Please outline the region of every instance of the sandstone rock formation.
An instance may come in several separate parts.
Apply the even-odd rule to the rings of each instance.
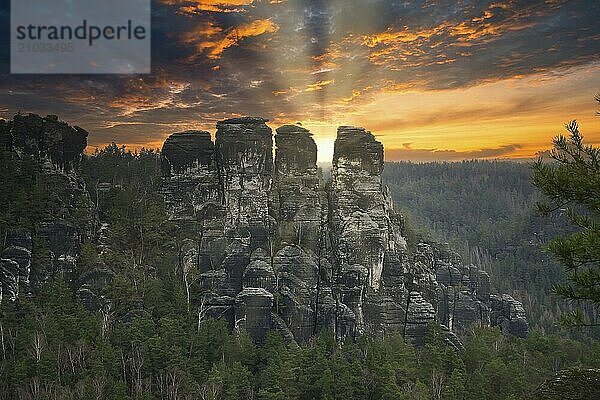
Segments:
[[[42,117],[32,114],[24,115],[18,114],[10,121],[0,121],[0,150],[11,152],[13,156],[20,160],[30,160],[36,168],[34,172],[36,181],[43,183],[49,192],[51,200],[49,208],[41,211],[42,218],[32,222],[30,226],[21,227],[3,232],[1,254],[0,280],[2,284],[2,301],[15,301],[21,292],[25,296],[31,295],[33,289],[43,283],[53,274],[60,270],[68,273],[73,270],[81,241],[81,237],[90,233],[90,222],[94,218],[90,199],[83,180],[78,173],[83,150],[87,144],[87,132],[79,127],[72,127],[55,116]],[[33,238],[42,244],[44,254],[39,254],[46,262],[33,268],[32,264]]]
[[[31,285],[30,281],[32,254],[32,239],[28,231],[21,230],[9,231],[5,234],[4,243],[4,248],[1,254],[4,266],[2,282],[4,296],[12,302],[18,297],[19,287],[21,287],[26,295],[31,295]]]
[[[166,205],[183,220],[195,221],[197,213],[201,212],[201,206],[212,201],[218,204],[222,195],[220,191],[213,144],[209,133],[202,131],[187,131],[172,135],[164,142],[162,154],[162,169],[163,175],[169,177],[165,182],[164,192],[169,195],[165,196]]]
[[[0,143],[5,149],[12,150],[18,153],[30,155],[36,160],[41,162],[47,168],[67,172],[76,170],[79,166],[81,155],[87,144],[87,132],[78,126],[72,127],[64,122],[59,121],[57,116],[51,115],[43,117],[33,114],[24,115],[16,114],[12,121],[4,121],[0,126]]]
[[[316,145],[309,131],[297,125],[285,125],[276,130],[274,156],[272,132],[263,118],[245,117],[218,122],[214,144],[207,132],[191,131],[173,134],[165,142],[162,152],[165,200],[171,219],[189,233],[184,255],[185,268],[197,272],[187,285],[200,319],[206,317],[225,318],[232,329],[246,329],[257,342],[261,342],[271,328],[290,341],[304,342],[322,328],[334,329],[337,338],[354,337],[366,333],[381,334],[389,330],[398,330],[412,343],[421,344],[428,324],[436,320],[444,325],[448,342],[455,347],[461,347],[456,335],[466,333],[473,324],[498,325],[507,333],[526,335],[528,329],[522,306],[509,296],[492,294],[488,274],[474,266],[463,265],[458,255],[448,249],[428,243],[420,243],[415,253],[409,253],[403,233],[402,217],[393,210],[393,202],[381,178],[384,162],[382,144],[369,132],[362,128],[343,126],[338,129],[330,181],[325,182],[316,163]]]
[[[418,243],[414,252],[407,249],[402,216],[393,210],[393,201],[380,176],[384,167],[383,146],[371,133],[362,128],[343,126],[338,129],[330,178],[326,182],[316,163],[317,147],[309,130],[296,125],[281,126],[274,134],[262,117],[243,117],[218,122],[214,142],[209,131],[189,131],[172,134],[164,143],[161,155],[163,180],[162,191],[170,218],[185,238],[177,243],[188,304],[197,310],[199,324],[205,318],[223,318],[231,329],[246,329],[256,342],[262,342],[270,329],[279,333],[289,342],[305,342],[321,329],[332,329],[338,339],[354,338],[365,333],[379,335],[392,330],[401,332],[409,343],[422,344],[429,322],[440,321],[449,344],[460,349],[459,337],[475,324],[499,326],[504,333],[525,336],[529,330],[522,304],[508,295],[492,293],[489,274],[472,265],[464,265],[455,251],[432,243]],[[0,147],[17,157],[31,159],[38,166],[37,177],[53,187],[53,208],[29,226],[4,232],[0,257],[0,302],[10,302],[28,294],[60,270],[68,279],[76,269],[82,238],[91,235],[89,224],[95,218],[88,193],[78,171],[87,133],[80,128],[68,126],[53,116],[18,115],[11,121],[0,121]],[[99,263],[72,283],[76,294],[90,310],[110,313],[110,300],[99,294],[115,275],[103,263],[103,254],[108,250],[102,238],[108,227],[103,223],[98,233]],[[42,243],[43,263],[33,266],[34,243]],[[142,304],[135,305],[128,315],[130,319],[145,312]]]

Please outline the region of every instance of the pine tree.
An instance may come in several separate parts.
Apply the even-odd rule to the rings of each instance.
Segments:
[[[583,137],[575,120],[565,126],[569,133],[568,137],[561,134],[554,139],[551,154],[552,162],[547,162],[541,158],[533,165],[533,183],[547,198],[547,202],[538,204],[539,210],[546,215],[556,212],[564,213],[577,231],[573,234],[555,239],[549,244],[548,249],[562,264],[568,273],[568,282],[554,286],[556,293],[574,303],[577,308],[570,314],[565,316],[564,322],[571,325],[595,325],[596,323],[585,316],[583,311],[587,305],[591,304],[596,312],[600,306],[600,149],[584,143]],[[595,99],[600,103],[600,95]]]

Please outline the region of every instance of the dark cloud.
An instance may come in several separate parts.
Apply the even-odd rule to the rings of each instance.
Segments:
[[[18,76],[9,74],[8,40],[9,14],[7,5],[0,10],[0,109],[15,112],[20,110],[56,114],[98,133],[91,137],[92,142],[120,141],[131,142],[161,137],[167,129],[193,125],[212,126],[217,119],[242,114],[260,115],[277,120],[326,120],[350,113],[383,91],[434,90],[465,87],[487,82],[580,66],[600,60],[600,5],[599,1],[501,1],[465,2],[459,7],[455,1],[402,2],[391,0],[154,0],[152,17],[153,73],[149,76]],[[396,116],[380,125],[401,127],[409,123]],[[423,154],[445,155],[451,158],[456,154],[424,149]],[[423,121],[444,117],[425,112]],[[459,115],[472,110],[455,110]]]

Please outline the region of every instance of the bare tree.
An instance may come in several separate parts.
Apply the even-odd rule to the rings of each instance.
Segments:
[[[180,370],[176,369],[172,369],[167,372],[167,398],[170,400],[177,400],[179,397],[179,392],[181,388],[182,379],[182,375]]]
[[[41,356],[43,351],[44,351],[46,343],[43,333],[36,331],[32,339],[32,346],[31,350],[38,364],[41,360]]]
[[[96,400],[100,400],[104,398],[105,397],[106,385],[106,378],[103,374],[99,376],[94,376],[92,379],[92,385],[94,392],[95,398]]]
[[[431,380],[433,397],[437,400],[442,400],[442,393],[445,379],[445,375],[442,371],[438,371],[435,367],[432,371]]]
[[[217,308],[213,306],[206,306],[205,301],[205,296],[203,296],[202,299],[200,306],[197,309],[197,330],[199,333],[201,323],[206,317],[208,311]]]
[[[77,369],[82,369],[85,365],[86,361],[89,351],[89,347],[86,341],[81,339],[73,343],[67,344],[65,347],[68,360],[71,368],[71,372],[75,373]]]
[[[31,379],[29,386],[30,391],[32,399],[36,399],[41,398],[41,388],[40,381],[38,376],[36,376]]]
[[[209,382],[201,386],[199,395],[201,400],[216,400],[220,399],[221,385],[214,382]]]
[[[183,242],[181,251],[182,253],[182,262],[181,264],[183,281],[185,286],[186,292],[187,307],[189,312],[191,300],[190,289],[190,285],[195,277],[195,273],[198,269],[197,263],[198,261],[198,244],[191,239],[187,239]]]
[[[0,339],[2,350],[2,359],[5,360],[6,358],[6,351],[5,342],[4,331],[2,322],[0,322]]]
[[[131,380],[132,396],[135,398],[140,398],[143,394],[143,387],[142,370],[144,363],[143,356],[140,348],[141,347],[137,346],[132,349],[132,354],[129,360],[129,365],[131,374]]]
[[[105,305],[100,310],[102,320],[101,321],[101,336],[104,340],[106,337],[112,321],[112,317],[114,316],[114,312],[110,310],[112,310],[112,303],[108,300]]]

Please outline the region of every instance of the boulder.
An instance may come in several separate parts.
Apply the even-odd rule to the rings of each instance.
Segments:
[[[522,303],[516,300],[511,296],[506,294],[498,295],[492,294],[490,297],[490,322],[492,326],[499,326],[504,334],[509,334],[520,337],[526,337],[529,331],[529,327],[524,309]]]
[[[569,369],[558,372],[553,378],[546,381],[536,389],[530,398],[532,400],[593,400],[597,399],[600,392],[600,369]]]

